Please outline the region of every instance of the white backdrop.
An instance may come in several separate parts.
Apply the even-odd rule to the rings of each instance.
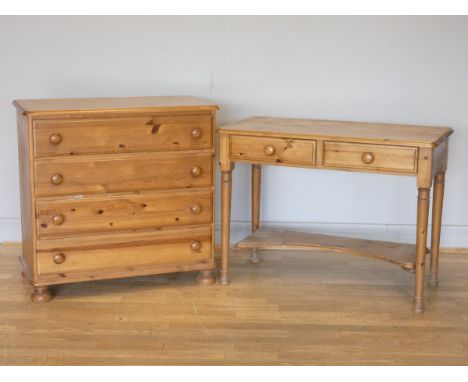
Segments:
[[[438,125],[454,127],[455,133],[451,139],[444,214],[443,245],[468,247],[467,157],[468,135],[468,17],[231,17],[0,17],[0,241],[20,240],[17,146],[15,112],[11,102],[17,98],[91,97],[188,94],[206,98],[219,104],[218,126],[254,115]],[[262,220],[269,224],[407,241],[414,240],[416,209],[416,187],[414,178],[299,169],[265,167],[263,180]],[[250,216],[250,168],[244,165],[237,165],[234,175],[233,224],[235,238],[247,230]]]

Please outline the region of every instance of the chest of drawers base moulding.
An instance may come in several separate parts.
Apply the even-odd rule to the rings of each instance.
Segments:
[[[24,276],[33,286],[32,301],[45,302],[53,298],[49,286],[74,282],[176,272],[199,271],[197,279],[201,285],[214,284],[214,203],[213,170],[215,117],[217,106],[204,100],[187,96],[175,97],[156,97],[72,99],[18,100],[13,102],[17,109],[23,254],[20,258]]]

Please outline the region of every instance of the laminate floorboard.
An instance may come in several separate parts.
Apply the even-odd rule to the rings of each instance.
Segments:
[[[468,255],[460,253],[442,253],[440,261],[440,284],[438,288],[426,287],[426,312],[420,316],[412,313],[413,275],[389,264],[376,260],[333,253],[263,250],[263,261],[258,265],[249,264],[249,251],[232,250],[231,285],[198,286],[195,279],[197,272],[100,281],[63,285],[53,288],[56,297],[47,304],[35,304],[30,301],[31,286],[20,276],[20,246],[0,244],[0,364],[7,365],[468,365]]]

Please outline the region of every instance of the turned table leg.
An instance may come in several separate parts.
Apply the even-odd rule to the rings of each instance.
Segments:
[[[232,179],[232,168],[230,171],[221,171],[221,244],[221,260],[220,283],[223,285],[229,285],[229,262],[230,240],[230,225],[231,203]]]
[[[427,247],[427,239],[428,217],[430,194],[430,188],[418,188],[418,195],[417,218],[417,235],[416,246],[415,281],[414,304],[414,309],[415,313],[422,313],[424,310],[423,296],[424,290],[425,268],[425,262]]]
[[[48,287],[46,286],[35,286],[32,294],[31,295],[31,300],[34,302],[40,302],[40,303],[49,301],[52,299],[52,295]]]
[[[255,232],[259,228],[260,224],[260,206],[261,184],[261,165],[257,164],[252,164],[252,216],[251,220],[252,224],[251,228],[251,232]],[[256,264],[260,263],[261,259],[259,252],[257,248],[253,249],[250,257],[250,261],[252,264]]]
[[[434,181],[433,201],[432,218],[432,226],[431,249],[430,272],[430,278],[428,284],[431,286],[438,286],[438,268],[440,245],[441,226],[443,201],[444,194],[445,172],[441,172],[435,176]]]

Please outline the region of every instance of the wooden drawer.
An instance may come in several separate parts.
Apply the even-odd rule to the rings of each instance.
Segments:
[[[113,153],[146,151],[203,149],[212,147],[212,115],[166,115],[164,116],[150,116],[126,118],[52,120],[39,120],[34,122],[34,152],[36,156],[70,155],[96,153]]]
[[[108,231],[130,229],[138,229],[210,223],[212,219],[212,189],[207,189],[200,190],[160,192],[128,195],[94,196],[78,199],[71,198],[67,199],[37,200],[36,207],[37,231],[39,236],[54,234]]]
[[[417,148],[363,144],[343,142],[324,142],[324,150],[323,165],[325,166],[345,168],[370,169],[397,172],[406,172],[413,173],[417,171]]]
[[[35,182],[35,191],[37,196],[123,192],[141,190],[151,190],[175,188],[207,187],[212,185],[212,170],[213,154],[209,152],[184,152],[180,153],[165,153],[125,154],[101,156],[85,156],[78,158],[41,159],[34,162]]]
[[[230,149],[232,158],[264,162],[309,164],[315,164],[315,152],[316,142],[312,140],[273,138],[246,136],[231,136]]]
[[[92,273],[98,271],[119,269],[123,272],[131,271],[135,268],[157,266],[171,264],[189,264],[211,260],[212,252],[211,226],[177,230],[159,231],[92,236],[73,237],[66,239],[38,240],[38,274],[58,274],[62,277],[67,277],[67,273],[84,272]]]

